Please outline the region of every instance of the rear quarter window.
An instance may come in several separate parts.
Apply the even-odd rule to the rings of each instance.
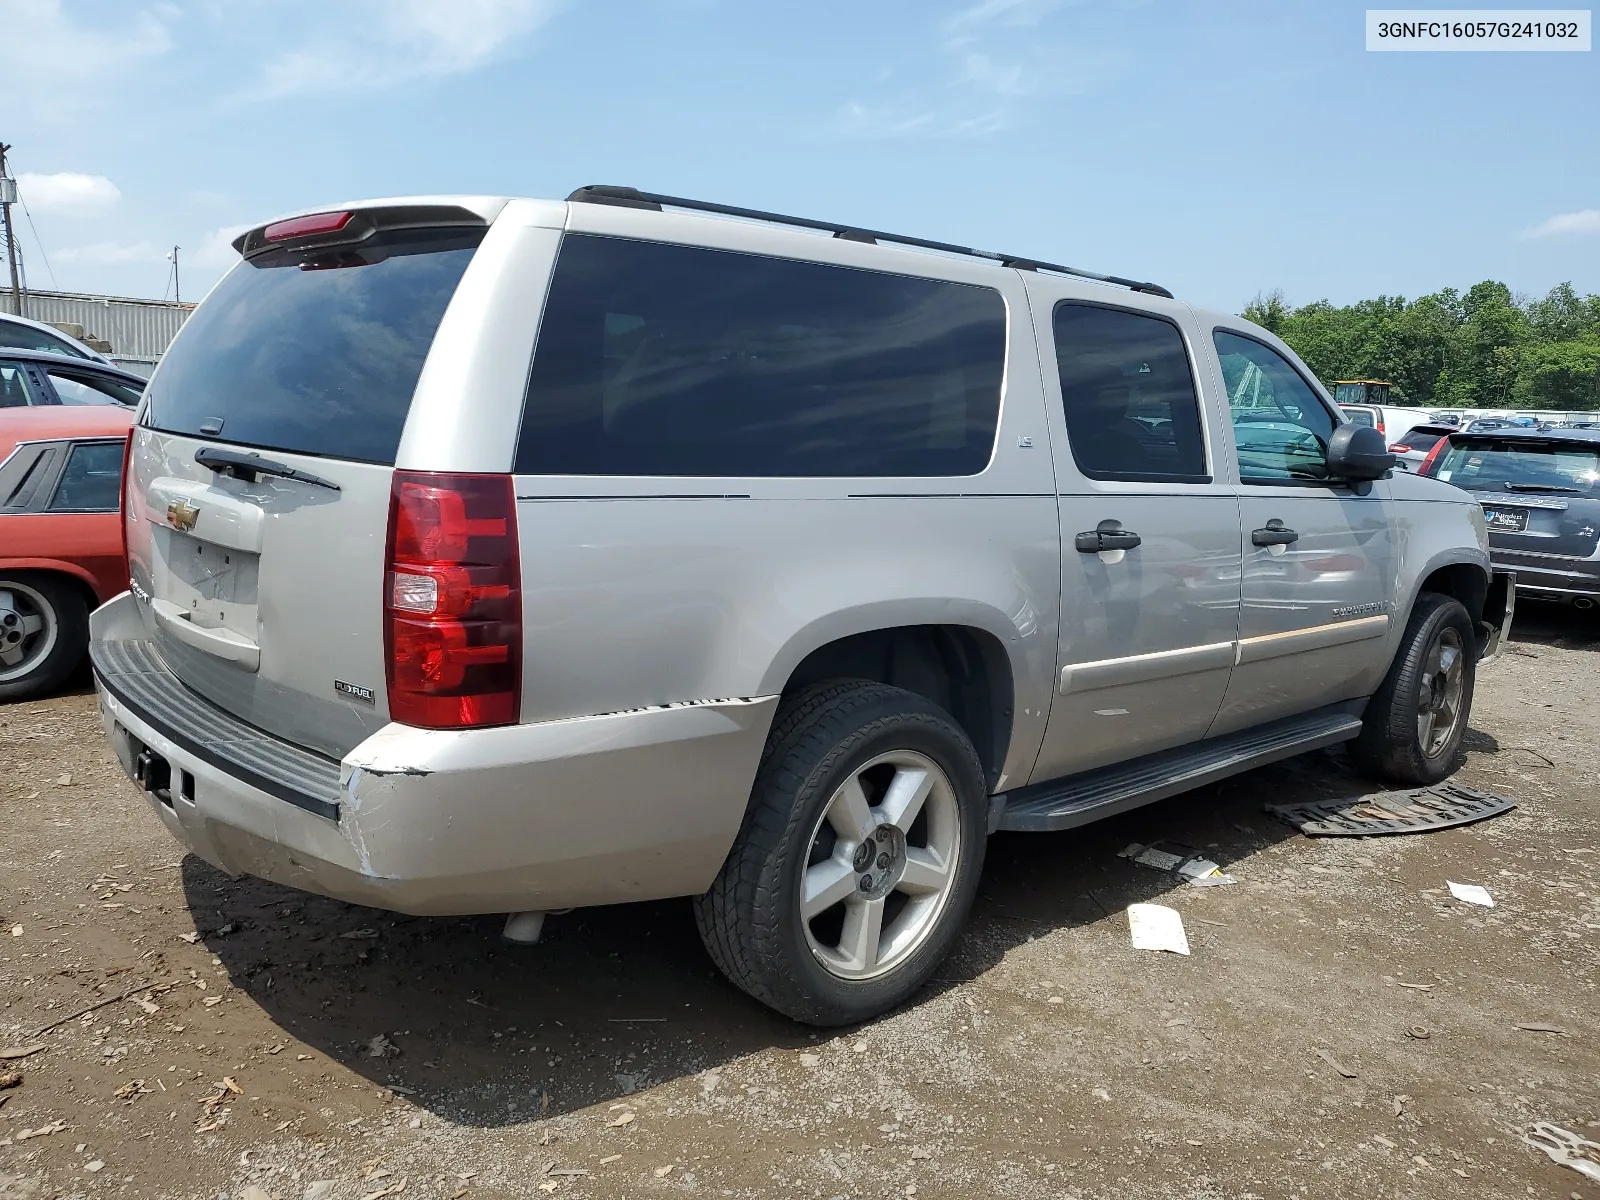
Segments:
[[[169,351],[149,390],[145,424],[160,430],[249,446],[392,465],[420,371],[444,312],[482,236],[481,229],[383,233],[350,249],[270,253],[237,265],[193,315]]]
[[[981,473],[992,455],[1004,367],[1006,311],[998,291],[979,286],[758,255],[589,235],[568,235],[560,251],[532,366],[515,468],[521,474],[772,477],[791,476],[960,476]]]

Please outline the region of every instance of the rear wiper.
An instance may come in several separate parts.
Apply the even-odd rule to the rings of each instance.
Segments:
[[[339,492],[341,488],[338,484],[280,462],[263,458],[256,454],[246,454],[204,445],[195,451],[194,462],[216,472],[249,482],[256,482],[259,476],[265,475],[289,479]]]
[[[1581,493],[1584,489],[1563,485],[1505,482],[1505,489],[1509,491],[1556,492]]]

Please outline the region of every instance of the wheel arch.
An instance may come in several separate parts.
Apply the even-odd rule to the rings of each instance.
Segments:
[[[785,650],[786,670],[775,664],[762,694],[787,693],[826,679],[856,678],[898,687],[919,694],[943,708],[966,732],[978,754],[989,789],[994,790],[1013,750],[1017,696],[1017,671],[1006,641],[990,627],[962,621],[940,620],[831,630],[834,636],[823,638],[815,629],[811,638],[793,641]]]

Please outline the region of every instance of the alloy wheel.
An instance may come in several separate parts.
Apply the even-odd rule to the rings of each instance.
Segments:
[[[961,841],[960,813],[954,788],[943,770],[927,756],[911,751],[895,751],[878,756],[857,769],[833,794],[813,830],[806,867],[800,877],[800,911],[808,946],[821,965],[835,977],[855,981],[870,979],[892,970],[925,943],[936,927],[953,888]]]
[[[42,594],[25,584],[14,581],[0,581],[0,683],[23,678],[33,671],[50,655],[56,644],[58,629],[55,611]]]
[[[1425,658],[1417,705],[1417,732],[1419,747],[1425,757],[1436,758],[1450,743],[1463,716],[1466,662],[1460,634],[1455,628],[1447,625],[1439,630],[1429,647]]]

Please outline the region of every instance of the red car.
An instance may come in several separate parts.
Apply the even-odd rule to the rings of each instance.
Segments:
[[[108,404],[77,406],[60,404],[0,408],[0,701],[28,698],[60,684],[81,661],[87,647],[89,611],[127,588],[119,514],[123,452],[134,409]]]

